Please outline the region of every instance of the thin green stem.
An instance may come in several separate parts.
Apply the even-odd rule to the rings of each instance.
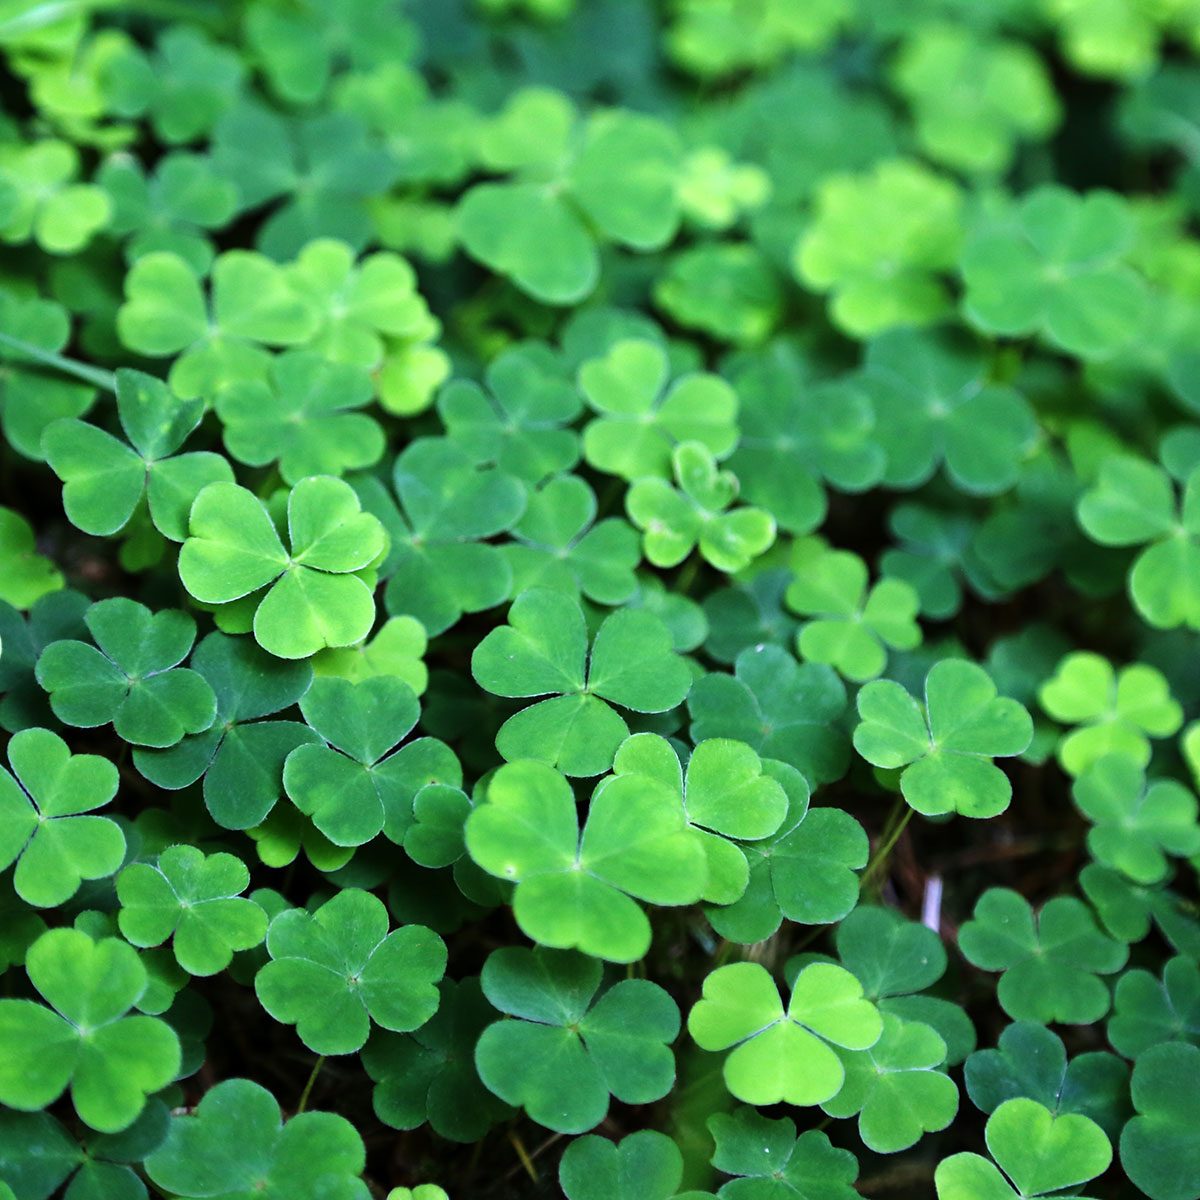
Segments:
[[[865,888],[866,884],[879,872],[886,863],[892,851],[907,827],[915,810],[907,808],[902,818],[896,823],[895,827],[882,843],[869,863],[861,878],[861,886]]]
[[[53,370],[70,375],[96,387],[110,391],[115,391],[115,376],[111,372],[82,363],[57,353],[32,344],[6,333],[0,331],[0,344],[20,354]]]
[[[318,1057],[310,1074],[301,1094],[296,1111],[298,1115],[304,1112],[316,1081],[325,1062],[325,1055]]]

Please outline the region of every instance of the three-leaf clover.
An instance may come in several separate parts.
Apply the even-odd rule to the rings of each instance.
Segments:
[[[1182,956],[1168,960],[1162,972],[1161,981],[1148,971],[1137,969],[1124,972],[1119,979],[1114,994],[1113,1013],[1107,1024],[1108,1039],[1117,1051],[1128,1058],[1135,1059],[1149,1048],[1163,1042],[1200,1042],[1200,969],[1194,961]]]
[[[45,139],[27,144],[7,140],[0,157],[0,240],[14,245],[33,240],[49,254],[68,255],[81,251],[98,232],[107,226],[112,216],[112,205],[106,192],[96,184],[75,182],[80,170],[80,153],[70,142],[54,139]]]
[[[227,968],[234,953],[260,945],[267,931],[267,915],[257,903],[241,895],[249,885],[249,872],[240,858],[222,851],[207,855],[192,845],[180,844],[164,849],[154,864],[139,862],[126,867],[117,880],[117,896],[121,906],[118,918],[122,935],[137,947],[157,946],[173,937],[172,950],[180,966],[193,976],[210,976]]]
[[[84,880],[105,878],[116,872],[125,857],[126,843],[121,828],[109,818],[89,814],[111,801],[118,789],[118,773],[111,761],[92,754],[73,755],[64,741],[51,731],[33,727],[14,734],[7,748],[12,775],[0,768],[0,862],[7,866],[17,862],[12,884],[25,903],[41,908],[57,907],[71,898]]]
[[[48,1006],[30,1000],[0,999],[0,1102],[25,1112],[46,1108],[69,1087],[78,1117],[95,1130],[112,1133],[128,1127],[140,1115],[148,1095],[170,1084],[180,1067],[180,1042],[174,1030],[163,1020],[142,1015],[126,1016],[147,990],[148,976],[135,950],[118,938],[95,940],[80,930],[61,928],[45,932],[30,948],[25,960],[28,977]]]
[[[378,519],[361,511],[360,501],[349,484],[328,475],[302,479],[287,495],[287,525],[290,551],[285,549],[267,507],[251,492],[233,483],[212,483],[198,494],[190,512],[188,537],[179,554],[179,573],[186,590],[201,603],[224,604],[250,596],[255,639],[270,653],[289,660],[307,657],[327,646],[349,646],[364,639],[376,616],[372,590],[359,574],[377,561],[386,548],[386,535]]]
[[[1005,888],[990,888],[976,903],[973,918],[960,927],[959,944],[968,961],[985,970],[1002,972],[997,989],[999,1004],[1014,1019],[1046,1023],[1089,1024],[1101,1019],[1110,1008],[1110,993],[1101,976],[1118,972],[1128,959],[1128,947],[1100,933],[1088,907],[1074,897],[1059,896],[1048,901],[1037,915],[1022,895]]]
[[[1131,1097],[1137,1115],[1127,1123],[1120,1137],[1120,1161],[1132,1182],[1153,1200],[1186,1200],[1200,1191],[1200,1149],[1194,1134],[1200,1111],[1196,1082],[1200,1066],[1200,1047],[1177,1042],[1166,1042],[1145,1051],[1135,1062],[1131,1083]]]
[[[934,1177],[938,1200],[1019,1200],[1041,1196],[1083,1184],[1106,1171],[1112,1159],[1112,1148],[1104,1131],[1088,1117],[1071,1113],[1056,1116],[1036,1101],[1022,1097],[1003,1102],[990,1116],[984,1133],[989,1151],[1004,1172],[987,1159],[973,1153],[957,1153],[939,1164]]]
[[[618,746],[629,734],[628,726],[612,705],[640,713],[662,713],[678,705],[688,693],[692,675],[672,645],[666,626],[650,613],[628,608],[611,613],[601,624],[590,646],[581,605],[573,598],[541,587],[524,591],[511,605],[507,624],[492,630],[477,646],[471,659],[472,675],[491,694],[512,697],[552,696],[509,717],[497,735],[497,749],[506,760],[529,758],[555,765],[567,776],[598,775],[610,766]]]
[[[776,522],[767,510],[748,506],[732,507],[737,495],[738,483],[733,473],[719,469],[711,451],[701,443],[688,441],[676,446],[671,457],[675,486],[655,476],[636,480],[626,493],[626,508],[633,523],[643,531],[643,548],[648,561],[659,568],[679,565],[696,546],[704,559],[719,570],[732,574],[743,570],[775,542]]]
[[[20,514],[10,509],[0,507],[0,600],[20,609],[28,609],[43,596],[62,589],[64,577],[51,560],[38,553],[32,528]]]
[[[869,575],[865,562],[853,553],[827,548],[818,538],[796,541],[791,558],[793,577],[786,594],[787,607],[810,619],[801,626],[796,642],[801,658],[830,665],[846,678],[859,683],[878,677],[887,663],[887,648],[910,650],[921,643],[921,630],[915,619],[921,605],[916,592],[901,580],[883,579],[868,589]]]
[[[688,1031],[702,1050],[719,1051],[734,1047],[722,1066],[729,1093],[750,1104],[763,1105],[785,1102],[799,1106],[821,1104],[833,1098],[843,1086],[846,1072],[833,1046],[864,1051],[880,1040],[883,1020],[876,1006],[863,998],[862,987],[851,973],[831,963],[811,963],[797,975],[786,1011],[773,978],[760,963],[744,962],[718,968],[705,978],[702,997],[689,1013]]]
[[[627,1136],[616,1144],[594,1134],[574,1139],[563,1154],[559,1167],[559,1182],[568,1200],[668,1200],[675,1196],[683,1176],[683,1159],[678,1147],[668,1136],[653,1130],[641,1130]]]
[[[492,952],[484,966],[481,985],[489,1002],[511,1018],[491,1024],[479,1038],[474,1057],[483,1084],[507,1103],[523,1108],[534,1121],[560,1133],[582,1133],[598,1125],[608,1113],[610,1095],[627,1104],[647,1104],[666,1096],[675,1080],[675,1062],[670,1046],[678,1034],[681,1022],[676,1004],[660,986],[642,979],[622,979],[598,996],[603,968],[596,960],[574,952],[508,947]]]
[[[121,596],[92,604],[83,618],[97,646],[74,640],[53,641],[38,658],[36,679],[48,693],[54,714],[69,725],[90,728],[111,722],[119,737],[136,746],[170,747],[186,735],[203,732],[211,726],[216,714],[216,698],[210,685],[197,671],[177,666],[191,652],[196,625],[189,615],[174,609],[153,613],[144,606]]]
[[[503,766],[488,782],[485,801],[474,808],[465,825],[466,846],[473,860],[491,875],[514,882],[513,907],[517,923],[528,936],[547,946],[581,951],[610,961],[632,962],[644,956],[650,944],[650,922],[633,897],[659,905],[688,905],[700,899],[708,883],[708,867],[703,847],[688,825],[679,797],[658,789],[601,784],[594,794],[582,830],[572,788],[558,771],[537,761],[518,761]]]
[[[42,449],[48,463],[63,482],[63,503],[70,521],[86,533],[108,536],[126,527],[144,495],[156,530],[175,542],[186,537],[188,511],[199,490],[220,480],[231,484],[234,474],[224,457],[207,451],[176,453],[204,416],[204,405],[200,400],[179,400],[163,382],[142,372],[121,368],[116,374],[117,412],[129,445],[92,424],[69,418],[51,423],[43,434]]]
[[[1044,710],[1058,722],[1079,726],[1061,739],[1056,754],[1065,771],[1076,777],[1101,757],[1116,755],[1127,758],[1137,766],[1146,767],[1151,757],[1150,738],[1163,738],[1175,733],[1183,723],[1183,710],[1172,696],[1167,679],[1156,668],[1145,663],[1132,664],[1116,671],[1102,655],[1079,650],[1062,658],[1053,676],[1038,690],[1038,700]]]
[[[350,1054],[365,1045],[372,1023],[382,1028],[403,1032],[418,1028],[436,1012],[440,997],[436,985],[446,969],[446,948],[440,937],[424,926],[408,925],[389,932],[389,917],[383,902],[369,892],[346,887],[312,913],[299,909],[284,910],[270,922],[266,945],[271,959],[255,977],[255,991],[265,1010],[278,1021],[296,1025],[299,1038],[316,1053],[328,1055]]]
[[[931,668],[925,680],[923,707],[903,686],[890,680],[876,680],[863,687],[858,696],[859,723],[854,732],[854,746],[867,761],[884,768],[903,768],[899,785],[907,802],[922,815],[933,816],[955,812],[980,819],[995,816],[1007,809],[1012,793],[1011,783],[991,759],[1021,754],[1031,742],[1034,730],[1028,712],[1014,699],[998,696],[995,685],[983,667],[960,659],[943,659]]]
[[[321,1196],[333,1200],[369,1200],[369,1190],[360,1178],[366,1161],[362,1140],[351,1124],[341,1116],[322,1112],[301,1112],[284,1123],[277,1100],[264,1087],[245,1079],[227,1079],[208,1090],[194,1110],[173,1117],[165,1143],[146,1159],[146,1173],[156,1186],[173,1195],[189,1199],[220,1196],[224,1200],[295,1200],[300,1196]]]

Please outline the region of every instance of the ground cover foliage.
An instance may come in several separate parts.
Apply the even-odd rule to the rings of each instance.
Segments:
[[[703,1200],[1200,1198],[1200,238],[1200,6],[1170,0],[0,0],[0,1200]]]

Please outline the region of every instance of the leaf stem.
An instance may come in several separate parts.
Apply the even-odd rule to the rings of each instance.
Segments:
[[[517,1155],[521,1165],[534,1183],[539,1182],[539,1176],[532,1159],[518,1134],[514,1131],[510,1131],[508,1137]]]
[[[115,391],[115,378],[114,373],[82,363],[55,352],[34,345],[12,335],[0,331],[0,344],[52,369],[75,377],[93,386],[110,391]]]
[[[298,1115],[304,1112],[316,1081],[326,1060],[324,1055],[320,1055],[317,1059],[300,1096],[296,1112]]]
[[[860,880],[860,887],[864,887],[881,869],[886,863],[890,854],[907,827],[912,817],[914,810],[907,807],[904,814],[879,847],[867,866]]]

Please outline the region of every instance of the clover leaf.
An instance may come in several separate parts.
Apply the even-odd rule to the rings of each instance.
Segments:
[[[385,674],[354,683],[337,677],[319,676],[299,703],[306,722],[327,744],[305,744],[292,751],[284,764],[283,785],[290,799],[335,846],[359,846],[383,831],[394,841],[401,841],[412,819],[413,777],[420,774],[430,756],[453,757],[447,747],[431,738],[418,739],[399,750],[394,749],[416,725],[420,709],[414,692],[403,680]]]
[[[121,828],[108,817],[88,815],[112,801],[118,789],[118,772],[109,760],[90,754],[73,755],[64,741],[48,729],[30,728],[14,734],[7,748],[12,774],[0,769],[0,808],[4,816],[0,847],[0,859],[6,866],[16,862],[13,882],[16,892],[26,903],[43,909],[62,905],[76,893],[83,880],[105,878],[115,873],[124,859],[126,844]]]
[[[967,319],[987,333],[1008,336],[1042,335],[1053,347],[1085,359],[1110,355],[1134,337],[1148,305],[1144,282],[1125,262],[1134,229],[1124,200],[1110,192],[1094,191],[1080,195],[1058,185],[1045,185],[1025,194],[1007,211],[983,222],[967,241],[960,266],[965,286],[963,305]]]
[[[1194,1042],[1200,1039],[1200,968],[1190,959],[1180,956],[1168,960],[1163,969],[1161,981],[1148,971],[1137,969],[1124,972],[1119,979],[1114,994],[1114,1008],[1107,1027],[1109,1042],[1125,1057],[1135,1059],[1152,1046],[1162,1042]]]
[[[973,346],[947,336],[912,330],[897,330],[880,335],[868,344],[860,381],[875,411],[875,438],[887,454],[883,483],[909,489],[927,481],[941,464],[954,484],[964,492],[988,495],[1007,490],[1017,482],[1021,465],[1036,443],[1039,428],[1027,399],[1014,388],[990,381],[991,362]]]
[[[196,628],[191,617],[175,609],[154,613],[132,600],[116,597],[93,604],[83,618],[97,646],[74,640],[55,641],[44,649],[37,663],[37,680],[48,693],[54,714],[69,725],[90,728],[111,722],[117,734],[130,744],[163,748],[176,744],[182,737],[209,729],[216,715],[216,700],[212,688],[200,673],[177,666],[191,650]]]
[[[1137,1115],[1127,1123],[1120,1137],[1120,1161],[1132,1182],[1152,1200],[1186,1200],[1200,1190],[1200,1155],[1193,1132],[1200,1112],[1195,1085],[1196,1073],[1200,1068],[1200,1047],[1167,1041],[1144,1052],[1135,1062],[1131,1085],[1132,1100]]]
[[[835,324],[851,336],[862,338],[899,325],[925,325],[945,314],[950,304],[946,288],[938,276],[955,265],[960,248],[962,195],[954,183],[914,161],[900,158],[883,160],[869,174],[835,174],[824,179],[817,188],[814,218],[795,248],[792,267],[802,284],[815,291],[832,293],[830,315]]]
[[[813,963],[803,969],[794,982],[786,1012],[769,972],[758,963],[744,962],[718,968],[705,978],[702,996],[687,1018],[689,1033],[703,1050],[718,1051],[735,1047],[723,1064],[725,1084],[734,1097],[757,1106],[782,1102],[798,1105],[816,1105],[832,1099],[842,1087],[846,1072],[833,1046],[864,1051],[880,1039],[883,1022],[877,1008],[863,998],[862,987],[850,972],[830,963]]]
[[[665,1135],[652,1130],[641,1130],[627,1136],[616,1144],[594,1134],[573,1139],[559,1163],[559,1182],[568,1200],[668,1200],[675,1195],[683,1177],[683,1159],[674,1142]]]
[[[960,928],[959,944],[968,961],[985,970],[1003,972],[996,991],[1001,1006],[1014,1020],[1087,1025],[1102,1018],[1111,1006],[1108,988],[1100,977],[1118,971],[1128,959],[1128,948],[1101,933],[1086,905],[1072,897],[1057,897],[1047,902],[1036,916],[1027,900],[1007,888],[990,888],[977,902],[972,919]]]
[[[1200,629],[1200,597],[1194,583],[1200,558],[1200,472],[1187,476],[1181,500],[1177,500],[1173,481],[1164,469],[1129,455],[1113,455],[1101,463],[1093,486],[1079,498],[1077,511],[1079,523],[1091,539],[1105,546],[1146,546],[1135,559],[1127,581],[1133,605],[1147,622],[1161,629],[1182,625]]]
[[[76,591],[62,590],[44,596],[33,604],[26,620],[22,620],[19,611],[0,600],[0,727],[12,732],[33,726],[49,724],[54,720],[45,693],[37,682],[35,672],[37,660],[45,646],[54,641],[86,634],[83,617],[89,606],[87,598]]]
[[[158,1188],[187,1199],[220,1195],[223,1200],[283,1200],[320,1195],[332,1200],[367,1200],[370,1192],[360,1178],[366,1161],[362,1141],[352,1125],[339,1115],[321,1112],[301,1112],[284,1123],[277,1101],[260,1085],[244,1079],[227,1079],[208,1090],[192,1112],[173,1116],[165,1143],[146,1159],[146,1173]]]
[[[694,904],[705,891],[709,875],[704,849],[689,827],[677,797],[649,787],[599,786],[594,794],[581,832],[572,788],[556,770],[538,761],[519,761],[506,764],[489,780],[485,800],[470,813],[465,826],[466,846],[473,860],[491,875],[514,882],[513,907],[517,923],[528,936],[545,945],[562,949],[576,948],[608,961],[631,962],[643,957],[650,945],[650,924],[634,898],[660,905]]]
[[[900,580],[884,579],[868,589],[867,565],[851,552],[829,549],[818,539],[810,538],[795,542],[791,562],[794,577],[785,595],[788,608],[811,619],[801,626],[796,643],[801,657],[814,662],[829,664],[850,681],[862,683],[879,675],[887,663],[887,647],[910,650],[921,643],[921,631],[915,620],[920,605],[916,591]]]
[[[37,552],[32,528],[20,514],[10,509],[0,507],[0,599],[16,608],[27,609],[43,596],[59,590],[63,585],[63,576],[53,562]]]
[[[347,364],[329,363],[314,353],[297,350],[278,355],[272,362],[267,380],[255,379],[233,382],[217,393],[215,407],[224,428],[224,443],[234,459],[255,467],[277,462],[284,481],[292,485],[309,475],[336,475],[371,466],[384,454],[383,432],[372,418],[355,411],[370,402],[373,388],[367,371]]]
[[[923,614],[937,621],[957,615],[963,603],[962,577],[974,585],[978,578],[978,571],[972,560],[971,543],[977,527],[973,520],[964,514],[946,512],[916,504],[902,504],[893,509],[889,517],[889,527],[899,543],[881,556],[880,567],[884,576],[898,578],[917,590]]]
[[[238,857],[222,852],[207,855],[191,845],[174,845],[161,852],[155,864],[137,862],[123,870],[117,881],[120,932],[136,947],[158,946],[172,936],[175,959],[191,975],[208,976],[226,969],[234,953],[260,945],[267,931],[267,915],[255,902],[240,895],[249,886],[249,872]]]
[[[411,443],[396,460],[393,480],[401,511],[394,508],[386,522],[391,539],[394,560],[386,594],[387,608],[394,615],[411,615],[420,620],[431,638],[451,627],[464,615],[494,607],[510,597],[512,573],[501,551],[484,540],[511,528],[525,510],[526,494],[519,480],[496,468],[479,468],[465,451],[448,439],[422,438]]]
[[[420,1027],[436,1012],[439,1000],[436,984],[446,970],[446,948],[441,939],[425,926],[409,925],[388,932],[389,920],[384,903],[367,891],[346,887],[312,913],[296,908],[281,913],[271,921],[266,942],[271,961],[260,969],[255,979],[255,990],[261,1004],[274,1019],[297,1026],[298,1037],[317,1054],[350,1054],[365,1045],[372,1024],[401,1033]]]
[[[786,568],[772,567],[751,572],[750,578],[715,589],[706,596],[702,605],[708,627],[704,640],[706,653],[721,664],[734,664],[743,651],[751,648],[762,649],[791,646],[797,623],[784,608],[783,599],[791,576]]]
[[[0,999],[0,1102],[22,1111],[36,1111],[54,1102],[69,1086],[76,1113],[90,1127],[104,1133],[118,1132],[133,1123],[144,1107],[147,1095],[172,1082],[180,1065],[180,1041],[167,1022],[141,1015],[126,1016],[145,991],[149,980],[136,952],[116,937],[96,941],[77,929],[52,929],[37,938],[25,958],[30,981],[49,1007],[30,1000]]]
[[[859,1170],[853,1153],[833,1146],[824,1132],[806,1129],[797,1138],[794,1123],[786,1118],[770,1120],[752,1109],[739,1107],[732,1113],[715,1113],[707,1122],[716,1146],[712,1162],[721,1172],[737,1177],[723,1186],[719,1194],[732,1200],[791,1200],[795,1196],[818,1195],[833,1200],[852,1200],[859,1194],[853,1186]]]
[[[792,656],[777,646],[746,647],[736,658],[733,675],[713,671],[696,681],[686,698],[692,719],[691,734],[694,742],[711,737],[738,738],[766,757],[781,760],[799,769],[814,785],[839,778],[847,766],[847,745],[835,725],[846,707],[845,687],[829,666],[817,663],[798,664]]]
[[[316,675],[341,677],[355,683],[379,676],[390,676],[402,680],[419,696],[428,686],[429,672],[423,660],[429,641],[421,623],[410,617],[394,617],[385,621],[368,641],[352,647],[332,648],[320,652],[311,660]]]
[[[67,255],[79,251],[111,222],[112,209],[107,193],[95,184],[76,182],[80,169],[80,156],[73,144],[55,139],[46,139],[26,144],[8,142],[0,153],[0,240],[17,245],[32,239],[49,254]]]
[[[162,381],[138,371],[122,369],[116,373],[117,406],[120,422],[130,446],[95,426],[70,418],[48,425],[41,446],[48,463],[63,482],[63,503],[70,521],[86,533],[108,536],[126,528],[144,495],[156,530],[176,542],[185,538],[188,510],[199,491],[212,482],[232,482],[233,474],[226,459],[209,452],[176,453],[201,420],[205,408],[199,400],[179,400]]]
[[[648,1104],[666,1095],[675,1081],[675,1062],[670,1046],[679,1032],[679,1012],[664,989],[646,980],[628,979],[617,982],[597,997],[602,975],[601,963],[574,952],[506,947],[489,954],[482,973],[483,992],[492,1005],[510,1017],[487,1027],[476,1045],[475,1062],[483,1083],[504,1102],[523,1108],[533,1120],[559,1133],[581,1133],[593,1128],[606,1117],[611,1096],[626,1104]]]
[[[972,1153],[957,1154],[939,1164],[935,1176],[938,1200],[1003,1200],[1022,1197],[1036,1197],[1084,1183],[1105,1172],[1112,1159],[1112,1148],[1103,1130],[1087,1117],[1076,1114],[1055,1115],[1032,1099],[1015,1098],[1000,1105],[989,1118],[985,1132],[989,1152],[1003,1169],[1004,1174],[990,1161]]]
[[[1185,857],[1200,853],[1200,827],[1197,823],[1197,800],[1187,788],[1173,780],[1156,780],[1148,784],[1136,761],[1119,754],[1102,757],[1092,762],[1077,778],[1072,789],[1077,806],[1093,824],[1087,838],[1089,850],[1098,861],[1122,871],[1137,883],[1152,884],[1161,881],[1168,873],[1167,854]]]
[[[443,389],[436,404],[450,440],[460,447],[477,463],[490,463],[530,485],[573,467],[579,458],[578,436],[568,427],[584,406],[578,391],[566,377],[564,366],[550,349],[536,342],[506,350],[489,364],[484,377],[485,387],[467,380],[454,380]]]
[[[600,604],[619,604],[627,602],[639,588],[635,570],[641,560],[639,536],[622,518],[608,517],[596,522],[598,506],[594,491],[577,475],[557,475],[545,481],[529,498],[525,513],[512,529],[513,543],[502,548],[512,570],[514,592],[518,594],[531,587],[550,588],[576,595],[582,594]]]
[[[141,774],[157,787],[172,790],[184,789],[203,777],[203,797],[208,810],[218,824],[227,829],[246,829],[263,822],[283,793],[282,774],[285,759],[297,746],[319,740],[316,732],[303,723],[289,720],[264,720],[294,705],[312,684],[313,670],[309,662],[292,662],[271,657],[250,640],[212,633],[202,640],[192,656],[192,668],[210,683],[217,700],[217,717],[207,731],[186,738],[168,750],[135,749],[134,762]]]
[[[327,475],[303,478],[287,496],[287,521],[290,552],[285,549],[266,506],[250,491],[232,483],[212,483],[199,493],[190,513],[188,537],[179,554],[179,577],[190,594],[202,603],[221,604],[251,596],[255,639],[269,652],[283,658],[302,659],[327,646],[349,646],[364,639],[376,616],[371,589],[359,574],[382,556],[387,540],[379,520],[361,510],[359,499],[347,483]]]
[[[995,1048],[982,1049],[972,1053],[965,1063],[965,1084],[972,1101],[983,1111],[990,1114],[1003,1103],[1019,1096],[1034,1100],[1056,1115],[1063,1113],[1079,1113],[1094,1121],[1114,1138],[1124,1122],[1128,1105],[1129,1066],[1116,1056],[1104,1051],[1087,1051],[1069,1060],[1061,1038],[1041,1025],[1019,1021],[1003,1029]]]
[[[1053,676],[1038,691],[1038,701],[1046,712],[1058,722],[1079,726],[1061,739],[1056,753],[1065,771],[1076,777],[1104,756],[1121,755],[1141,768],[1150,763],[1150,737],[1166,737],[1178,731],[1183,719],[1182,709],[1173,698],[1166,678],[1156,668],[1144,663],[1131,664],[1117,672],[1105,658],[1092,652],[1077,651],[1062,658]]]
[[[925,680],[924,707],[905,689],[891,680],[872,681],[860,691],[857,703],[861,720],[854,733],[854,746],[867,761],[884,768],[904,767],[899,783],[906,801],[922,815],[933,816],[955,812],[980,819],[995,816],[1007,809],[1013,791],[1005,774],[992,762],[993,757],[1018,755],[1028,747],[1034,732],[1029,714],[1016,700],[997,696],[994,683],[983,668],[960,659],[946,659],[932,666]]]
[[[494,1020],[495,1011],[484,997],[478,979],[469,978],[457,983],[443,979],[438,1010],[424,1025],[411,1034],[373,1033],[362,1054],[364,1067],[375,1082],[373,1101],[375,1114],[390,1127],[403,1130],[415,1129],[427,1121],[440,1136],[462,1143],[478,1141],[496,1121],[512,1110],[483,1086],[475,1069],[474,1049],[482,1030]]]
[[[672,451],[672,468],[676,487],[655,477],[636,480],[626,494],[626,508],[633,523],[643,530],[643,549],[648,561],[658,567],[671,567],[683,561],[694,547],[698,547],[702,557],[717,569],[731,574],[744,570],[755,559],[767,551],[776,539],[775,519],[766,510],[747,506],[732,507],[737,494],[736,476],[719,469],[711,452],[701,442],[682,442]]]
[[[958,1110],[958,1089],[949,1076],[939,1070],[946,1057],[946,1044],[932,1028],[915,1021],[909,1022],[885,1012],[879,1040],[868,1050],[839,1052],[847,1076],[838,1094],[821,1106],[826,1113],[835,1117],[848,1117],[857,1113],[859,1133],[866,1147],[878,1153],[894,1153],[914,1145],[926,1132],[936,1132],[949,1126]]]
[[[645,338],[623,338],[611,344],[604,355],[586,360],[579,369],[579,385],[590,407],[598,414],[583,430],[583,454],[590,467],[634,482],[645,476],[665,476],[671,472],[673,448],[683,442],[699,442],[717,458],[725,458],[738,442],[738,398],[732,387],[722,377],[693,371],[670,382],[670,361],[664,346]]]
[[[683,701],[691,681],[690,672],[672,647],[665,625],[649,613],[623,608],[602,622],[589,649],[583,612],[574,598],[536,587],[521,594],[510,607],[508,624],[493,630],[477,646],[472,657],[472,672],[478,684],[493,694],[512,697],[553,696],[517,713],[504,723],[497,736],[497,748],[507,761],[529,757],[559,767],[566,776],[593,776],[607,769],[629,729],[611,705],[642,713],[664,712]]]

